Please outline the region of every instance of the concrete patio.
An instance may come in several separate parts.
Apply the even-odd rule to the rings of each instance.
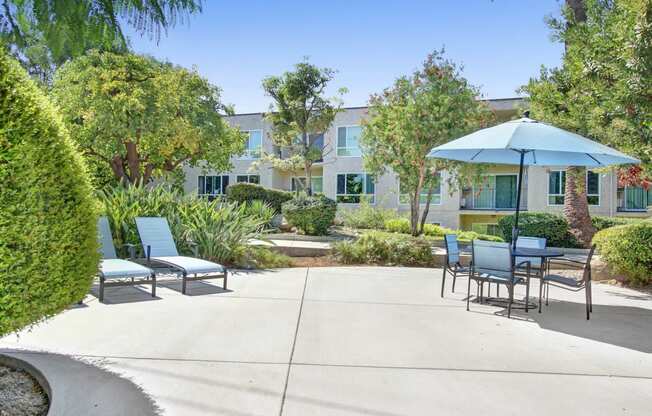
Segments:
[[[181,296],[177,282],[164,283],[153,300],[146,291],[131,287],[107,289],[105,305],[89,295],[85,307],[76,307],[26,332],[0,339],[0,348],[57,352],[97,363],[128,378],[147,392],[166,415],[363,415],[386,416],[411,415],[562,415],[650,415],[652,406],[652,295],[602,284],[594,284],[594,312],[590,322],[584,319],[583,295],[551,289],[551,303],[542,313],[517,311],[508,320],[503,308],[472,303],[470,313],[465,310],[466,279],[458,279],[455,295],[450,292],[450,279],[445,298],[440,298],[441,269],[346,267],[234,273],[227,293],[211,283],[191,283],[189,296]],[[539,293],[535,282],[532,293]]]

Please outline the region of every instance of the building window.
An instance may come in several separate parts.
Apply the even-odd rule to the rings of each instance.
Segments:
[[[347,127],[338,127],[337,148],[337,156],[354,157],[360,157],[362,153],[359,145],[359,141],[362,130],[360,126],[349,126]]]
[[[589,205],[600,206],[600,174],[595,172],[589,171],[587,170],[586,190],[587,194],[587,201]]]
[[[648,206],[652,206],[652,187],[647,190],[641,187],[627,187],[618,189],[618,207],[620,210],[643,211],[647,210]]]
[[[260,179],[259,175],[237,175],[236,180],[237,183],[245,183],[258,184],[260,183]]]
[[[239,159],[244,160],[253,160],[261,158],[262,146],[262,130],[253,130],[245,132],[248,136],[245,143],[245,150]]]
[[[293,192],[305,190],[306,188],[306,177],[291,177],[291,189]],[[311,176],[311,187],[313,193],[323,193],[323,177],[319,176]]]
[[[564,199],[566,179],[566,172],[562,170],[549,171],[548,198],[548,205],[564,205]],[[586,179],[586,185],[587,201],[589,205],[600,206],[600,174],[598,173],[587,170]]]
[[[441,175],[442,174],[438,173],[438,180],[437,184],[433,190],[430,201],[431,205],[440,205],[442,198]],[[410,204],[410,199],[409,194],[403,191],[401,185],[399,181],[399,204]],[[419,204],[424,204],[427,202],[428,194],[428,189],[422,189],[419,200]]]
[[[336,196],[337,202],[344,203],[360,203],[362,199],[364,199],[371,203],[375,203],[375,189],[374,176],[362,173],[349,173],[345,174],[337,174],[337,194]]]
[[[220,195],[224,195],[226,192],[226,188],[229,183],[229,176],[227,175],[208,176],[200,175],[198,178],[198,192],[199,196],[203,196],[213,198]]]
[[[517,175],[513,174],[507,174],[505,175],[487,175],[482,178],[482,182],[478,187],[474,187],[473,194],[473,207],[476,209],[515,209],[517,196]]]

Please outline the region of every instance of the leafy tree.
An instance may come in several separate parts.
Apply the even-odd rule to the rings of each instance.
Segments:
[[[200,161],[205,161],[204,167],[219,170],[229,170],[231,156],[243,150],[244,138],[240,132],[228,126],[220,113],[232,111],[220,102],[220,90],[193,71],[159,62],[152,58],[131,54],[102,53],[95,51],[67,63],[56,74],[52,94],[59,105],[72,137],[87,157],[102,161],[109,166],[117,180],[129,183],[148,182],[154,177],[176,170],[185,162],[195,167]]]
[[[30,73],[45,82],[49,82],[55,68],[71,58],[80,56],[90,49],[125,51],[129,43],[122,29],[121,22],[125,22],[141,34],[148,34],[153,38],[159,39],[161,33],[181,19],[185,19],[188,15],[201,11],[201,0],[195,0],[52,0],[0,0],[0,37],[8,43],[12,51]]]
[[[487,124],[492,116],[486,105],[476,100],[479,92],[461,76],[459,67],[443,57],[443,52],[435,52],[427,57],[422,67],[411,75],[398,78],[392,87],[385,89],[382,93],[370,96],[369,119],[364,123],[361,141],[365,170],[380,175],[391,169],[399,178],[402,190],[408,192],[411,210],[410,221],[412,235],[421,234],[427,216],[433,191],[439,180],[438,172],[445,169],[452,173],[462,174],[465,168],[460,163],[427,157],[432,148],[457,138]],[[420,203],[424,189],[427,193],[424,210],[420,213]]]
[[[634,155],[642,160],[644,172],[642,179],[652,174],[652,78],[652,0],[568,0],[562,19],[551,19],[550,23],[556,38],[565,43],[566,48],[561,67],[552,69],[542,68],[540,75],[523,88],[530,95],[532,111],[535,117],[586,136]],[[584,245],[590,242],[594,229],[588,225],[588,207],[581,206],[586,204],[583,169],[571,168],[567,180],[565,200],[565,212],[573,233]]]
[[[312,192],[311,179],[311,168],[315,162],[322,159],[324,152],[324,146],[320,146],[314,142],[313,138],[325,132],[331,125],[336,115],[341,109],[342,102],[336,98],[326,98],[324,94],[328,83],[333,79],[334,71],[328,68],[320,68],[305,61],[295,65],[295,71],[287,72],[280,76],[270,76],[262,81],[264,92],[273,99],[274,103],[265,117],[272,125],[272,140],[274,144],[286,150],[290,157],[281,157],[275,154],[264,155],[261,162],[267,162],[278,168],[288,171],[304,170],[306,179],[306,191],[310,196]],[[347,90],[339,89],[339,95],[344,94]]]

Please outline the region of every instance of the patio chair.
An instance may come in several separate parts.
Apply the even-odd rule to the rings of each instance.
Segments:
[[[219,278],[223,279],[223,288],[227,290],[227,279],[228,273],[226,268],[219,264],[193,257],[180,256],[176,246],[166,218],[158,217],[136,217],[136,223],[142,244],[145,251],[148,265],[160,265],[182,275],[182,293],[186,295],[187,282]]]
[[[445,263],[443,269],[443,273],[441,291],[441,297],[445,296],[444,295],[445,281],[447,273],[451,274],[453,278],[452,285],[452,292],[454,293],[457,274],[460,274],[468,276],[469,272],[469,268],[462,265],[460,261],[460,252],[456,234],[446,234],[444,240],[446,250]]]
[[[100,217],[98,221],[98,234],[102,259],[100,264],[99,277],[100,284],[99,291],[99,301],[103,303],[104,297],[105,287],[114,286],[125,286],[145,284],[152,284],[151,294],[154,298],[156,295],[156,276],[154,271],[144,266],[134,262],[120,259],[117,256],[113,241],[109,222],[107,217]]]
[[[485,282],[491,284],[491,283],[502,284],[507,287],[509,296],[508,303],[508,318],[511,317],[511,312],[514,295],[514,287],[518,284],[524,284],[526,288],[525,311],[528,311],[529,290],[530,276],[530,263],[527,261],[515,264],[512,258],[512,249],[509,243],[494,242],[479,240],[473,240],[472,245],[472,259],[468,284],[467,299],[467,312],[469,309],[470,299],[471,281],[474,280],[482,287]],[[516,268],[525,267],[526,271],[525,277],[516,275]],[[482,290],[480,290],[479,302],[482,303]]]
[[[585,290],[586,306],[586,319],[589,320],[592,312],[592,298],[591,261],[596,247],[594,244],[590,249],[585,263],[584,262],[568,258],[557,258],[548,260],[550,264],[556,263],[560,265],[569,266],[576,269],[583,269],[583,274],[580,280],[558,274],[547,274],[543,276],[539,290],[539,313],[541,313],[541,309],[544,285],[546,286],[546,305],[548,305],[549,287],[552,286],[567,290],[574,292]]]
[[[517,256],[515,260],[517,264],[527,261],[529,261],[531,266],[531,271],[535,273],[533,277],[541,278],[545,272],[546,268],[546,265],[540,257],[523,257]],[[518,236],[516,243],[516,247],[523,248],[530,248],[545,249],[547,242],[546,238]],[[525,272],[525,268],[521,267],[516,270],[518,274]]]

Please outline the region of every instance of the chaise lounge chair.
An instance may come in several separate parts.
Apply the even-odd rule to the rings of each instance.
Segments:
[[[148,265],[156,266],[161,265],[182,275],[182,293],[186,295],[187,282],[219,278],[224,279],[223,289],[227,290],[227,269],[222,265],[201,259],[190,257],[180,256],[176,246],[166,218],[158,217],[136,217],[136,223],[142,244],[145,251]]]
[[[99,301],[104,302],[104,293],[105,287],[112,286],[128,286],[142,284],[151,284],[152,288],[151,293],[154,298],[156,295],[156,277],[154,271],[146,267],[131,261],[123,260],[118,258],[114,246],[109,222],[107,217],[100,217],[98,221],[98,226],[100,249],[102,256],[99,273],[100,284],[99,293]]]

